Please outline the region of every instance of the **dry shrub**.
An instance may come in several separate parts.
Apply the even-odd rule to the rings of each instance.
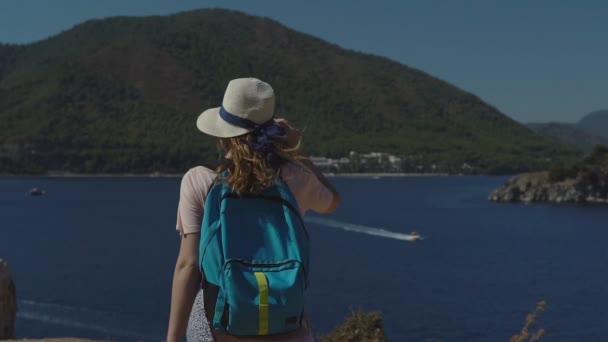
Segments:
[[[344,322],[339,325],[331,333],[319,337],[319,342],[357,342],[361,341],[372,342],[386,342],[388,340],[384,333],[383,324],[381,313],[377,311],[366,313],[360,310],[355,311],[351,309],[351,316],[347,317]]]
[[[545,330],[541,328],[534,332],[530,332],[532,327],[536,321],[539,315],[545,309],[546,303],[543,299],[543,301],[538,302],[535,308],[532,312],[527,315],[525,324],[522,328],[519,334],[515,335],[511,337],[510,342],[534,342],[540,340],[544,334]]]

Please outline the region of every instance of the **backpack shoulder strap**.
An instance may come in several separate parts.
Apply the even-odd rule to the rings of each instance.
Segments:
[[[218,285],[218,273],[221,265],[213,263],[209,263],[207,273],[205,273],[204,268],[203,258],[209,246],[216,237],[219,232],[221,221],[221,204],[224,194],[230,190],[228,185],[220,179],[225,176],[225,172],[218,176],[208,193],[205,202],[203,218],[201,225],[201,238],[199,246],[199,266],[202,276],[202,287],[204,299],[204,308],[209,325],[212,327],[216,304],[220,289]],[[215,258],[221,257],[217,254]]]
[[[199,248],[199,262],[200,270],[203,271],[203,258],[209,245],[214,238],[215,234],[217,234],[220,227],[221,219],[221,203],[223,196],[228,190],[228,186],[220,180],[219,181],[219,175],[214,184],[210,189],[205,200],[203,218],[201,224],[201,232]]]
[[[285,182],[278,176],[276,180],[276,184],[275,188],[279,195],[284,199],[288,201],[297,208],[298,208],[297,212],[299,213],[299,207],[295,197],[291,190],[289,188],[286,182]]]

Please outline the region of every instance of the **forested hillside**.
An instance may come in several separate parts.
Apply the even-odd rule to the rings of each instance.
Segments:
[[[420,71],[384,58],[351,51],[288,28],[272,20],[224,10],[200,10],[173,15],[140,18],[120,17],[89,21],[48,39],[24,46],[0,45],[0,173],[38,173],[58,170],[83,173],[142,172],[181,172],[191,166],[216,157],[215,143],[195,130],[195,119],[204,109],[219,105],[228,80],[252,75],[268,82],[275,88],[278,105],[277,114],[306,129],[304,147],[314,155],[345,156],[352,150],[361,152],[380,151],[402,156],[405,163],[436,163],[456,173],[465,162],[481,172],[509,172],[544,168],[557,159],[567,159],[577,154],[574,148],[552,142],[509,118],[474,95]]]

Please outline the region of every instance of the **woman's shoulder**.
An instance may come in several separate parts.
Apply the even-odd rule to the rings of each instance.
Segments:
[[[190,168],[184,175],[184,177],[188,176],[189,177],[202,175],[203,176],[211,176],[215,178],[217,174],[215,171],[205,166],[200,165]]]
[[[182,185],[187,185],[192,187],[201,188],[199,187],[209,188],[215,180],[218,174],[213,170],[204,166],[196,166],[189,169],[184,175],[182,179]]]

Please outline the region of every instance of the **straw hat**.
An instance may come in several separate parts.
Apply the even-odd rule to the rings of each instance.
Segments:
[[[274,92],[271,86],[267,83],[255,78],[241,78],[230,81],[226,89],[223,99],[221,107],[212,108],[207,110],[200,114],[197,120],[197,128],[204,133],[217,137],[224,138],[239,136],[253,131],[262,125],[273,119],[275,103]]]

